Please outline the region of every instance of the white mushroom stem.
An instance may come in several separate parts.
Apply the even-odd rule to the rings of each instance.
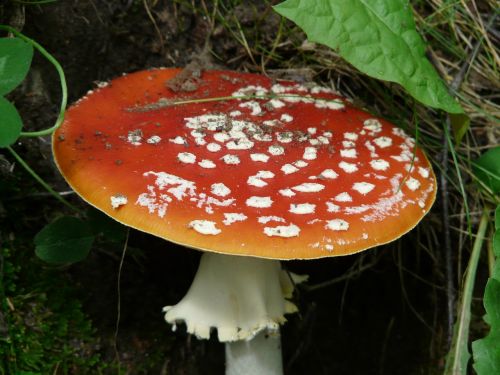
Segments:
[[[279,331],[270,334],[263,332],[256,335],[253,339],[245,341],[229,342],[225,344],[226,360],[226,375],[268,375],[283,374],[283,368],[281,350],[281,343]]]
[[[177,305],[164,307],[166,321],[175,327],[177,323],[184,322],[188,332],[195,335],[200,339],[209,339],[212,328],[217,331],[219,341],[227,343],[226,350],[227,358],[226,362],[227,374],[256,375],[282,375],[281,347],[279,339],[279,325],[286,321],[284,314],[295,312],[297,307],[286,299],[292,296],[293,286],[289,276],[282,270],[279,261],[211,253],[204,253],[201,258],[199,267],[194,280],[187,294]],[[270,369],[266,371],[261,366],[265,366]]]

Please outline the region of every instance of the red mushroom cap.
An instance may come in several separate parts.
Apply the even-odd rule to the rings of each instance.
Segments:
[[[351,254],[394,240],[413,228],[427,212],[435,199],[436,187],[434,174],[424,154],[402,130],[352,106],[330,90],[318,87],[308,87],[291,82],[274,82],[265,76],[235,72],[205,71],[189,92],[173,92],[165,83],[180,73],[179,69],[155,69],[122,76],[88,94],[69,109],[64,123],[53,136],[53,150],[58,167],[73,189],[86,201],[124,224],[186,246],[212,252],[282,259],[304,259]]]

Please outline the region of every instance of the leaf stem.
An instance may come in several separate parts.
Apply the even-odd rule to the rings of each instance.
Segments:
[[[449,199],[448,182],[449,160],[449,130],[450,124],[448,120],[443,126],[444,133],[442,139],[441,165],[442,169],[440,175],[441,211],[443,230],[444,253],[446,292],[447,303],[446,304],[447,326],[447,342],[448,346],[452,346],[453,334],[453,326],[455,319],[455,309],[456,293],[454,285],[454,277],[452,257],[452,251],[450,225],[449,214]]]
[[[126,236],[120,261],[119,266],[117,278],[117,313],[115,327],[114,337],[113,342],[113,346],[115,354],[115,359],[117,363],[118,369],[118,374],[122,373],[121,372],[121,364],[119,352],[118,347],[118,338],[121,316],[121,280],[123,267],[125,258],[127,251],[128,244],[130,232],[130,228],[127,228]]]
[[[79,213],[82,213],[80,209],[70,203],[66,200],[58,193],[49,186],[26,162],[22,159],[20,155],[15,152],[10,146],[5,147],[13,156],[22,167],[54,197],[62,203],[73,210]]]
[[[12,27],[4,25],[0,25],[0,30],[5,30],[24,40],[35,47],[47,60],[53,64],[59,75],[62,95],[59,114],[54,125],[47,129],[39,131],[29,132],[21,132],[20,136],[29,137],[38,137],[52,134],[62,123],[64,119],[64,116],[67,103],[67,86],[64,71],[58,61],[44,48],[38,43],[32,39],[27,37]]]

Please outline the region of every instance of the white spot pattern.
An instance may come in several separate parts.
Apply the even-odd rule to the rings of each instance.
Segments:
[[[353,184],[352,189],[358,191],[360,194],[365,195],[372,191],[375,187],[375,185],[367,182],[357,182]]]
[[[333,199],[339,202],[350,202],[352,201],[352,197],[346,192],[343,192],[339,194]]]
[[[353,173],[357,171],[358,171],[358,167],[355,164],[342,161],[339,163],[339,167],[345,171],[347,173]]]
[[[229,165],[235,165],[240,164],[240,158],[236,155],[231,155],[227,154],[222,157],[223,162]]]
[[[302,203],[298,204],[291,204],[290,207],[289,212],[296,214],[311,214],[315,212],[316,205],[314,204],[305,203]]]
[[[216,235],[222,232],[221,231],[221,230],[216,227],[216,223],[212,221],[204,220],[194,220],[189,223],[189,227],[192,228],[197,232],[201,234],[208,235]]]
[[[299,192],[310,193],[318,192],[324,189],[325,185],[317,183],[302,183],[302,184],[294,186],[292,189]]]
[[[218,196],[224,197],[230,194],[232,192],[231,191],[225,184],[221,183],[215,183],[211,185],[211,193]]]
[[[199,166],[203,168],[210,169],[216,168],[216,164],[212,161],[207,159],[204,159],[199,162],[198,163]]]
[[[268,151],[271,155],[276,156],[283,155],[284,153],[284,149],[282,146],[276,145],[271,145],[270,147],[269,145]]]
[[[296,172],[300,169],[291,164],[286,164],[281,167],[281,171],[285,174],[291,174]]]
[[[245,221],[248,217],[244,214],[240,213],[224,213],[225,220],[224,218],[223,223],[223,224],[227,226],[237,222]]]
[[[325,227],[326,228],[333,231],[345,231],[349,229],[349,224],[347,221],[340,219],[333,219],[335,220],[331,220],[327,221],[327,223]]]
[[[231,189],[223,183],[209,185],[210,193],[205,185],[197,188],[193,182],[162,172],[150,172],[143,174],[156,176],[155,185],[148,186],[148,192],[140,195],[135,203],[163,217],[170,203],[176,200],[181,201],[187,199],[212,215],[215,207],[232,207],[236,212],[221,212],[218,220],[192,220],[188,226],[201,234],[215,235],[221,232],[217,225],[229,226],[252,218],[262,224],[274,221],[282,224],[263,228],[263,232],[266,236],[287,238],[299,236],[301,230],[299,226],[288,221],[289,217],[317,214],[319,218],[303,220],[309,225],[319,224],[329,231],[349,231],[349,220],[344,220],[346,215],[363,214],[362,221],[371,222],[396,213],[395,208],[414,204],[423,208],[427,206],[425,198],[404,198],[409,190],[416,191],[429,182],[414,177],[428,179],[432,173],[426,164],[419,163],[413,152],[414,141],[399,129],[391,129],[392,136],[379,120],[372,118],[363,121],[362,129],[353,126],[343,133],[332,132],[328,123],[311,121],[306,131],[296,130],[293,116],[283,111],[291,103],[309,103],[319,108],[336,109],[344,107],[341,101],[311,97],[313,90],[304,86],[279,83],[269,89],[254,85],[241,88],[233,93],[242,110],[233,110],[229,114],[211,113],[185,118],[185,128],[190,129],[170,138],[168,142],[185,147],[186,152],[177,152],[177,159],[187,165],[181,170],[187,170],[190,163],[205,169],[223,168],[220,172],[224,177],[224,165],[241,165],[243,173],[249,160],[258,163],[267,163],[266,168],[278,169],[292,181],[286,189],[277,178],[271,185],[275,192],[270,192],[267,179],[275,176],[271,171],[255,171],[255,163],[251,168],[252,172],[243,175],[249,186],[262,188],[260,196],[242,196],[246,206],[256,208],[258,213],[273,206],[275,198],[277,204],[286,201],[289,208],[285,218],[271,215],[258,217],[237,212],[236,198],[230,197],[232,190],[254,189],[248,186],[228,183]],[[335,246],[346,244],[353,240],[344,238],[332,239],[325,237],[312,247],[332,252]],[[397,180],[387,173],[392,164],[394,168],[406,168],[407,177],[400,175]],[[139,146],[143,140],[142,132],[130,132],[127,141]],[[215,154],[223,148],[237,152],[217,156],[217,165],[207,157],[207,151]],[[160,136],[149,135],[145,143],[156,144],[162,140]],[[360,194],[366,196],[367,204],[354,205]],[[286,97],[273,98],[265,97],[270,91],[277,94],[284,93]],[[240,168],[232,168],[236,180],[241,181]],[[317,194],[322,191],[329,196],[330,201],[322,201]],[[198,170],[205,178],[215,172]],[[197,147],[189,148],[193,143],[201,147],[202,155],[196,152]],[[296,178],[308,179],[315,181],[299,183]],[[372,193],[376,186],[383,196]],[[260,97],[254,100],[246,100],[244,96]],[[407,168],[411,159],[416,168]],[[386,188],[390,177],[392,189]],[[426,197],[432,192],[432,188],[427,188]],[[358,159],[351,163],[341,159]],[[255,148],[253,153],[241,152]],[[250,154],[250,159],[239,159]],[[283,157],[270,159],[270,155]],[[400,189],[402,182],[407,189]],[[321,155],[321,163],[315,162]],[[341,192],[351,186],[352,190]],[[250,116],[258,116],[250,121]],[[263,142],[271,142],[264,147]],[[222,181],[232,181],[223,177]],[[338,178],[338,186],[333,180]],[[302,203],[306,199],[312,203]],[[398,162],[407,164],[402,167]]]
[[[180,162],[188,164],[192,164],[195,163],[196,159],[196,157],[194,154],[187,152],[181,152],[183,153],[178,153],[177,157]]]
[[[274,236],[287,238],[294,237],[298,236],[300,232],[300,228],[293,224],[291,224],[287,226],[267,227],[264,228],[264,233],[268,236],[272,237]]]
[[[117,194],[110,197],[111,205],[113,209],[118,209],[119,207],[128,203],[128,199],[125,195],[121,194]]]
[[[208,151],[212,152],[216,152],[220,151],[221,147],[219,144],[215,143],[208,143],[207,146],[206,145]]]
[[[303,159],[308,160],[315,160],[317,157],[317,149],[314,147],[305,147],[305,150],[303,155]]]
[[[259,153],[254,153],[250,155],[252,161],[259,162],[264,162],[264,163],[268,161],[269,160],[269,156],[267,154]]]
[[[246,201],[246,205],[250,207],[259,208],[268,208],[272,206],[273,200],[269,197],[250,196]]]
[[[370,164],[373,169],[379,171],[384,171],[389,168],[390,164],[386,161],[382,159],[375,159],[370,161]]]

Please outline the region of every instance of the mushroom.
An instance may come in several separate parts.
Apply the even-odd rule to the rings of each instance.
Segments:
[[[435,177],[426,156],[401,129],[354,107],[330,89],[284,81],[275,82],[261,75],[223,71],[205,71],[197,82],[197,90],[175,93],[165,83],[180,73],[180,69],[153,69],[122,76],[88,94],[67,110],[65,122],[53,136],[53,152],[60,171],[72,187],[83,199],[123,224],[185,246],[204,251],[195,279],[186,296],[177,305],[165,307],[165,319],[175,327],[180,322],[186,323],[187,331],[204,340],[216,329],[220,342],[226,342],[227,374],[282,374],[279,326],[285,322],[284,314],[296,311],[296,307],[289,301],[297,276],[284,273],[278,260],[319,258],[352,254],[392,241],[412,229],[430,209],[436,194]]]

